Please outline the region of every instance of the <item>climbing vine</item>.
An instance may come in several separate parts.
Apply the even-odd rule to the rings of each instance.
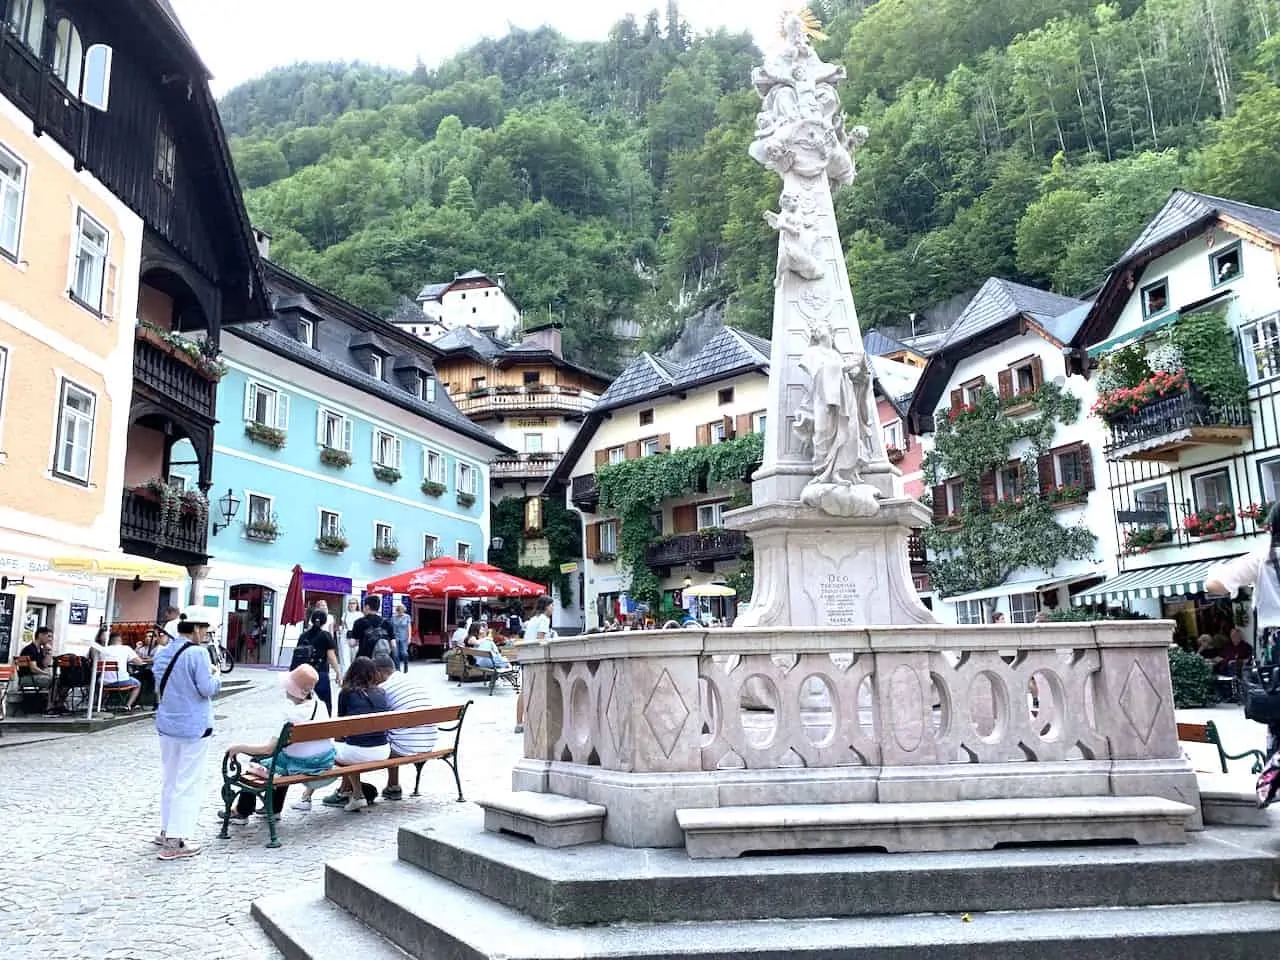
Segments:
[[[1052,382],[1041,385],[1031,397],[1036,413],[1011,418],[1004,411],[1013,404],[1026,404],[1026,394],[1002,402],[990,388],[982,388],[976,402],[937,418],[933,449],[926,457],[922,469],[932,485],[957,477],[963,482],[959,514],[936,520],[925,532],[925,542],[936,557],[929,565],[933,586],[944,596],[992,587],[1005,581],[1011,572],[1023,566],[1050,570],[1061,560],[1085,558],[1092,553],[1096,537],[1083,523],[1064,528],[1056,519],[1053,504],[1074,499],[1058,489],[1038,489],[1037,462],[1049,450],[1058,425],[1075,423],[1080,413],[1079,399]],[[1013,500],[998,504],[983,502],[982,485],[1014,459],[1013,448],[1025,446],[1020,458],[1025,487]]]
[[[633,459],[600,468],[596,473],[601,510],[619,518],[618,563],[630,576],[629,594],[637,600],[656,606],[661,598],[661,585],[657,575],[644,564],[645,548],[659,536],[650,518],[663,502],[720,485],[741,483],[752,465],[760,461],[763,454],[763,438],[756,433],[731,440]]]
[[[502,538],[502,549],[489,549],[489,562],[509,573],[535,582],[555,584],[563,606],[570,606],[574,596],[571,586],[573,574],[561,573],[560,565],[576,561],[583,553],[581,518],[556,497],[542,501],[542,529],[535,535],[547,541],[550,557],[549,565],[527,565],[520,562],[526,540],[530,538],[525,529],[526,498],[512,497],[494,503],[491,508],[491,536]]]

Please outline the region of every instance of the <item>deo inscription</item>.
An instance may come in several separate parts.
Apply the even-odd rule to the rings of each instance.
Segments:
[[[849,576],[840,574],[827,574],[820,581],[818,587],[818,599],[823,620],[826,625],[838,627],[858,625],[858,593],[857,586]]]

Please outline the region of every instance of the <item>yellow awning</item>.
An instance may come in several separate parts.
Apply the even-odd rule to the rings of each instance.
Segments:
[[[684,595],[696,597],[729,597],[736,596],[736,590],[724,584],[718,583],[708,583],[684,588]]]
[[[51,570],[124,579],[139,579],[149,581],[183,581],[188,575],[185,567],[122,553],[104,553],[72,554],[51,558],[49,562]]]

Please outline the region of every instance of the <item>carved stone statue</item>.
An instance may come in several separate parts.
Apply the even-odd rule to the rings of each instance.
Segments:
[[[804,215],[800,208],[800,198],[793,192],[784,192],[780,198],[780,212],[765,211],[764,220],[779,233],[779,250],[774,285],[780,286],[785,273],[790,272],[805,280],[813,281],[822,279],[825,275],[823,267],[812,249],[816,236],[812,219]]]

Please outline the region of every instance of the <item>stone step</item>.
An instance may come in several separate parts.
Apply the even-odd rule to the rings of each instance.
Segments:
[[[1272,825],[1272,818],[1268,810],[1259,808],[1253,777],[1240,774],[1225,774],[1197,773],[1203,818],[1206,825],[1222,825],[1252,827],[1268,827]]]
[[[685,850],[691,858],[732,858],[748,852],[877,849],[888,852],[967,851],[990,850],[1002,845],[1112,841],[1135,841],[1140,844],[1185,844],[1187,819],[1198,812],[1188,805],[1158,797],[1087,797],[998,799],[903,803],[805,804],[678,809],[676,818],[685,836]]]
[[[324,898],[320,884],[311,884],[298,891],[266,897],[251,904],[251,914],[287,960],[330,960],[334,957],[350,957],[362,960],[406,960],[406,954],[346,911]]]
[[[557,925],[628,922],[782,919],[1066,908],[1104,908],[1199,902],[1236,902],[1271,898],[1278,877],[1275,853],[1259,848],[1267,837],[1255,830],[1220,828],[1190,835],[1185,846],[1042,846],[975,853],[836,853],[780,855],[744,860],[691,860],[682,849],[638,849],[592,844],[554,851],[481,830],[478,811],[400,829],[398,846],[400,859],[545,922]]]
[[[527,791],[516,791],[480,799],[477,804],[484,810],[484,829],[489,832],[510,834],[531,839],[539,846],[557,848],[600,842],[603,837],[603,825],[606,807],[560,795]]]
[[[671,924],[619,924],[573,928],[547,926],[469,890],[398,861],[343,861],[329,866],[326,895],[372,929],[366,935],[371,944],[382,935],[411,956],[433,960],[655,960],[686,957],[695,960],[1025,960],[1029,955],[1049,960],[1260,960],[1274,958],[1276,929],[1280,929],[1280,904],[1269,902],[1130,908],[772,921],[723,921]],[[336,950],[322,914],[308,923],[283,924],[281,913],[297,916],[316,894],[301,891],[258,900],[253,913],[268,929],[287,930],[291,941],[281,947],[287,957],[366,956],[365,950],[346,945]]]

